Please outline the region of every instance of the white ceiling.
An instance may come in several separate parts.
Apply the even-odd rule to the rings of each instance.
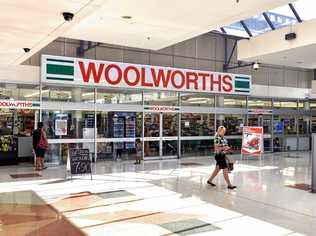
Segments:
[[[316,68],[316,35],[314,30],[310,30],[316,28],[316,19],[313,20],[305,21],[303,23],[292,25],[254,37],[253,37],[248,40],[240,40],[237,47],[238,51],[238,60],[254,62],[254,61],[262,63],[296,67],[311,69]],[[285,35],[288,33],[296,33],[296,38],[292,40],[285,40]]]
[[[261,12],[286,4],[292,0],[239,0],[238,4],[233,0],[199,0],[195,1],[181,0],[99,0],[2,0],[0,10],[0,64],[19,64],[58,37],[63,37],[135,47],[157,50],[228,24],[241,20]],[[69,11],[75,14],[75,18],[71,23],[65,22],[61,14],[65,11]],[[31,52],[24,54],[23,47],[31,48]],[[133,16],[131,20],[121,19],[125,15]]]
[[[316,67],[316,57],[315,59],[316,51],[316,44],[312,44],[307,46],[295,48],[284,51],[280,51],[278,52],[251,58],[248,58],[247,61],[256,61],[261,63],[278,65],[285,66],[295,67],[309,69],[315,69]]]
[[[223,0],[219,1],[211,0],[199,0],[195,1],[181,0],[161,0],[157,1],[151,0],[108,0],[104,5],[93,14],[82,21],[62,36],[70,38],[128,46],[156,50],[166,47],[185,40],[207,32],[222,26],[227,25],[281,5],[287,4],[290,0],[239,0],[239,4],[234,0]],[[132,16],[131,20],[121,19],[125,15]]]
[[[58,37],[66,30],[74,24],[78,23],[83,18],[92,13],[104,3],[104,0],[2,0],[0,8],[0,64],[19,64],[36,52]],[[74,21],[70,23],[64,21],[62,13],[62,12],[68,11],[76,14]],[[32,48],[28,54],[24,53],[23,48]]]

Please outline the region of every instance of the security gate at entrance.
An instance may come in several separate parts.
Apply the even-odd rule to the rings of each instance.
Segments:
[[[178,158],[179,124],[179,114],[175,112],[144,112],[144,160],[153,159]]]

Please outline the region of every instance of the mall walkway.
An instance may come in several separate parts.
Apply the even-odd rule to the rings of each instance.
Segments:
[[[239,156],[235,156],[236,169],[231,176],[234,184],[239,188],[235,191],[227,190],[222,175],[216,179],[217,188],[204,184],[215,163],[207,157],[165,161],[152,161],[135,167],[132,162],[98,162],[91,182],[88,176],[73,180],[65,179],[65,166],[50,168],[36,176],[30,177],[34,173],[32,167],[0,167],[0,213],[0,235],[133,235],[270,235],[316,235],[316,196],[302,189],[307,189],[310,181],[310,153],[290,153],[266,154],[261,160],[253,159],[241,160]]]

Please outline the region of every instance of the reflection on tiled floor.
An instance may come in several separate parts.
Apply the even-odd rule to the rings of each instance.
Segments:
[[[0,206],[0,235],[13,236],[21,236],[19,235],[35,236],[72,235],[84,235],[83,232],[73,225],[63,216],[58,213],[54,208],[42,201],[38,195],[32,191],[23,191],[19,192],[1,193],[0,196],[1,201]]]
[[[152,184],[151,179],[154,173],[130,173],[101,176],[95,175],[93,180],[80,178],[70,181],[47,180],[50,184],[45,185],[43,180],[37,181],[23,182],[19,188],[24,189],[34,189],[34,191],[19,191],[0,194],[2,228],[0,235],[81,235],[85,234],[90,235],[192,235],[228,235],[231,231],[231,227],[235,228],[237,235],[268,235],[261,232],[270,232],[270,235],[286,235],[293,231],[248,217],[236,212],[202,201],[198,198],[191,196],[183,197],[183,195]],[[202,170],[195,170],[197,174]],[[250,227],[253,223],[257,227]],[[161,177],[165,178],[164,171]],[[46,201],[50,202],[48,206]]]
[[[192,160],[184,163],[167,161],[161,162],[151,162],[136,166],[132,164],[123,164],[120,170],[104,172],[105,166],[101,167],[91,181],[89,176],[81,176],[72,180],[64,179],[65,169],[49,169],[40,173],[45,177],[38,179],[17,181],[10,178],[11,183],[3,181],[0,185],[0,235],[32,235],[36,236],[47,235],[121,235],[165,235],[254,235],[258,236],[263,235],[299,235],[294,232],[299,232],[313,235],[316,215],[316,206],[313,205],[316,195],[284,186],[307,182],[309,178],[301,167],[295,168],[294,164],[299,163],[289,160],[291,164],[285,165],[279,163],[285,159],[268,160],[251,160],[236,161],[236,169],[231,175],[232,181],[238,185],[238,189],[233,191],[227,190],[221,174],[216,180],[217,187],[211,187],[205,183],[214,166],[209,164],[209,158],[201,161]],[[13,173],[0,173],[0,178],[9,178],[9,174],[28,173],[26,169]],[[144,168],[147,164],[151,168]]]
[[[181,163],[182,166],[202,166],[202,164],[194,162],[187,162],[185,163]]]
[[[299,183],[300,184],[289,185],[285,185],[288,187],[301,190],[307,191],[311,191],[311,185]]]
[[[12,176],[10,177],[15,179],[18,178],[31,178],[36,177],[40,177],[42,176],[37,173],[25,173],[23,174],[13,174],[9,175]]]

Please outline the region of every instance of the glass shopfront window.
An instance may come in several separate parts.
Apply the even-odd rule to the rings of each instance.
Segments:
[[[142,137],[142,113],[130,112],[97,112],[97,138],[114,138],[119,140],[112,142],[103,142],[102,140],[98,140],[97,146],[98,154],[98,159],[109,159],[113,160],[120,159],[126,160],[135,158],[135,141],[121,142],[120,139]]]
[[[176,113],[164,113],[162,114],[163,116],[163,136],[178,136],[178,119],[179,115]]]
[[[216,118],[217,126],[218,127],[222,125],[226,127],[226,135],[240,135],[242,134],[242,130],[245,123],[245,116],[241,115],[230,115],[224,114],[226,115],[221,114],[217,114]]]
[[[296,135],[297,133],[296,125],[295,116],[288,115],[290,116],[279,116],[279,120],[282,121],[284,128],[284,135]]]
[[[91,160],[93,160],[95,151],[94,150],[94,144],[95,143],[92,142],[88,143],[57,143],[49,144],[49,147],[45,155],[45,161],[51,164],[66,164],[68,156],[68,153],[70,149],[74,149],[78,148],[89,149],[90,157]]]
[[[48,86],[44,86],[42,90],[42,97],[43,101],[49,101],[70,102],[77,102],[94,103],[95,101],[94,97],[95,97],[94,89],[92,88],[82,88],[78,87],[74,88],[70,87],[59,87],[55,86],[55,87]]]
[[[0,99],[3,100],[20,100],[25,101],[23,100],[32,101],[39,101],[39,86],[35,85],[19,84],[6,84],[0,83]]]
[[[315,110],[316,108],[316,100],[311,100],[310,99],[309,104],[311,110]]]
[[[246,98],[247,97],[230,96],[224,95],[226,96],[218,96],[216,97],[217,101],[217,107],[234,108],[246,108],[246,103],[247,105]]]
[[[297,107],[297,101],[293,100],[292,101],[278,100],[274,100],[273,103],[273,108],[276,109],[295,109],[296,111]]]
[[[185,114],[181,114],[181,135],[184,136],[213,136],[215,133],[215,123],[214,118],[215,118],[213,114],[209,114],[189,113],[183,113]]]
[[[184,157],[192,157],[205,156],[209,156],[213,154],[214,146],[214,140],[212,139],[209,139],[205,140],[182,140],[181,143],[181,156]]]
[[[131,91],[127,90],[121,91],[108,90],[104,89],[97,89],[96,103],[107,104],[142,104],[142,92],[140,91]]]
[[[242,143],[242,139],[240,138],[236,138],[232,139],[228,139],[227,141],[232,150],[230,150],[234,153],[240,153]]]
[[[272,134],[272,128],[273,130],[272,123],[272,115],[253,114],[252,114],[249,114],[248,119],[248,125],[251,126],[262,126],[263,128],[264,134]]]
[[[130,112],[97,112],[97,138],[127,138],[142,137],[142,113]]]
[[[42,118],[47,135],[48,139],[63,139],[67,138],[78,139],[94,139],[94,111],[56,111],[44,110],[42,113]]]
[[[200,94],[184,93],[180,93],[181,101],[181,105],[184,106],[201,106],[210,107],[214,107],[215,103],[215,98],[213,95],[205,94]]]
[[[173,106],[177,106],[179,105],[178,100],[178,93],[176,92],[167,92],[145,91],[144,94],[144,104],[147,105],[156,105]]]
[[[145,113],[144,116],[144,136],[147,137],[159,137],[160,131],[160,114],[158,113]]]
[[[253,98],[249,98],[248,101],[248,108],[253,109],[271,109],[272,107],[272,100],[270,99],[261,99]]]
[[[310,118],[307,116],[299,116],[298,119],[298,130],[299,134],[304,135],[309,134],[310,132]]]
[[[298,103],[298,108],[301,110],[305,108],[305,103],[309,101],[300,100]]]

